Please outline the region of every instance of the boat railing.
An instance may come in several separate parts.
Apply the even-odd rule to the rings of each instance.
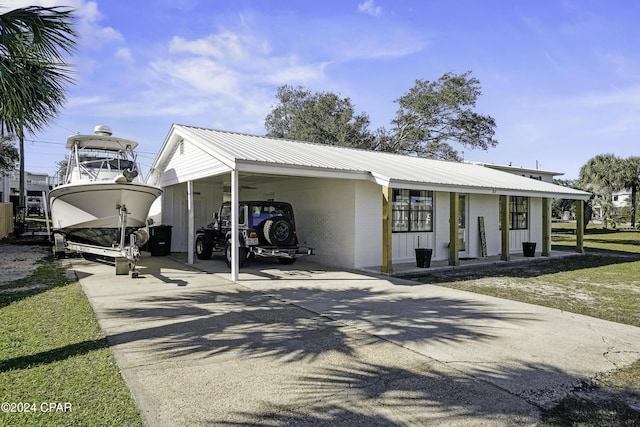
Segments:
[[[75,178],[86,179],[92,181],[105,180],[109,180],[114,178],[126,171],[138,171],[138,166],[135,161],[120,157],[117,155],[108,157],[96,156],[78,156],[78,160],[77,164],[72,164],[71,169],[67,176],[66,182],[71,182]],[[122,155],[123,153],[117,153]]]

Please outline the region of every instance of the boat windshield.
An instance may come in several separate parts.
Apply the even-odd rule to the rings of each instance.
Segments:
[[[81,156],[79,159],[81,164],[87,168],[94,169],[100,169],[105,168],[111,170],[117,170],[122,171],[135,169],[135,164],[131,160],[116,158],[95,157],[87,156]]]
[[[139,175],[138,166],[135,160],[135,155],[131,152],[122,150],[118,151],[96,150],[79,150],[76,156],[71,156],[68,164],[66,183],[76,179],[98,181],[113,179],[119,175],[125,174],[129,178],[134,178]]]

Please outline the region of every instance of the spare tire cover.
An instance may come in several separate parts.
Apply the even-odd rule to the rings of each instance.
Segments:
[[[293,224],[285,217],[275,217],[270,219],[265,220],[263,226],[263,232],[265,240],[272,245],[278,246],[291,244],[294,234]]]

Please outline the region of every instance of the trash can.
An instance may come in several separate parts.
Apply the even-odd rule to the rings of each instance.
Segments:
[[[424,268],[429,268],[431,260],[432,254],[432,249],[422,248],[415,248],[416,261],[417,267]]]
[[[524,242],[522,243],[523,249],[523,255],[526,257],[533,257],[535,256],[536,242]]]
[[[149,227],[149,235],[148,250],[152,256],[165,256],[170,254],[171,240],[171,225],[157,225],[155,226]]]

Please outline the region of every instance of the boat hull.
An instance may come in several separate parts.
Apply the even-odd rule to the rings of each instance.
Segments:
[[[103,183],[93,182],[78,184],[67,184],[56,187],[51,190],[49,196],[53,232],[64,234],[67,240],[110,247],[120,240],[120,206],[126,207],[126,236],[137,229],[145,226],[151,204],[161,195],[162,190],[156,187],[140,183]]]

